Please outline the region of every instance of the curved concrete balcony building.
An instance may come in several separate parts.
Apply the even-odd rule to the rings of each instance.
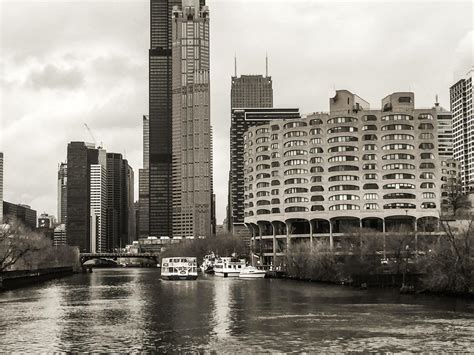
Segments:
[[[371,110],[367,102],[346,90],[340,90],[330,101],[330,113],[315,113],[298,120],[275,120],[248,130],[244,138],[245,222],[252,233],[253,241],[259,239],[261,255],[274,257],[285,252],[287,241],[294,238],[309,238],[326,237],[334,247],[337,237],[361,227],[384,232],[395,231],[404,228],[416,231],[434,231],[437,227],[441,193],[441,164],[438,154],[436,110],[432,109],[414,109],[414,93],[403,92],[391,94],[382,100],[382,109]]]

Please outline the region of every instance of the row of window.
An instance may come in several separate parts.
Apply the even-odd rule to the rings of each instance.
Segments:
[[[409,203],[391,203],[383,205],[383,209],[416,209],[416,205]],[[360,210],[360,206],[352,204],[338,204],[329,207],[329,211],[356,210]],[[284,213],[301,212],[309,212],[309,208],[302,206],[289,206],[284,209]],[[268,209],[258,209],[256,213],[258,215],[271,214],[276,213],[280,213],[280,208],[274,208],[270,210]],[[436,209],[436,203],[432,202],[423,202],[420,206],[421,209]],[[363,205],[363,209],[368,210],[375,210],[379,209],[379,205],[376,203],[368,203]],[[324,211],[324,207],[320,205],[314,205],[311,207],[311,211]],[[247,216],[252,216],[254,215],[253,211],[249,211],[244,214]]]

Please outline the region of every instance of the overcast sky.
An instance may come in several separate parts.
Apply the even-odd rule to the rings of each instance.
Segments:
[[[380,107],[381,98],[394,91],[415,91],[415,105],[422,107],[432,107],[437,93],[442,106],[449,108],[449,87],[469,70],[473,62],[473,6],[471,1],[461,2],[447,1],[359,2],[321,1],[207,0],[211,15],[211,120],[214,127],[214,181],[217,198],[217,220],[220,225],[225,216],[229,159],[230,95],[230,79],[234,71],[233,56],[237,52],[238,74],[265,74],[265,52],[269,54],[269,67],[273,82],[275,106],[299,107],[303,113],[328,110],[328,100],[333,88],[350,90],[370,102],[373,108]],[[130,1],[0,1],[1,108],[0,151],[4,151],[4,199],[11,202],[29,204],[40,213],[45,212],[56,215],[56,180],[58,163],[65,160],[68,141],[93,141],[82,124],[90,126],[97,141],[109,151],[125,154],[135,172],[135,184],[138,185],[138,170],[142,165],[142,115],[148,113],[149,1]]]

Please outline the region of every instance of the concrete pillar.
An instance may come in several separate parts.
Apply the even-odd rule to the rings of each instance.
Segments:
[[[382,224],[383,240],[383,256],[385,260],[386,258],[386,240],[385,219],[382,219]]]
[[[307,221],[309,222],[310,230],[310,248],[312,252],[313,250],[313,225],[311,220]]]
[[[333,237],[332,233],[333,231],[333,224],[332,220],[329,220],[329,224],[330,244],[330,249],[333,249],[334,245]]]
[[[290,248],[290,234],[291,222],[289,222],[285,221],[286,229],[286,243],[287,241],[286,249],[286,253],[287,255]]]
[[[277,247],[276,242],[277,244],[276,235],[276,230],[275,225],[271,221],[273,236],[273,268],[275,271],[276,267],[276,249]]]

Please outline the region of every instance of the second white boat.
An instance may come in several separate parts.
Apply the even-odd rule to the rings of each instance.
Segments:
[[[248,266],[243,269],[242,270],[239,275],[240,278],[264,278],[266,274],[266,271],[264,270],[260,270],[252,266]]]
[[[228,257],[221,257],[215,260],[214,267],[214,272],[215,276],[226,277],[238,277],[240,273],[245,267],[246,263],[245,259],[240,259]]]

